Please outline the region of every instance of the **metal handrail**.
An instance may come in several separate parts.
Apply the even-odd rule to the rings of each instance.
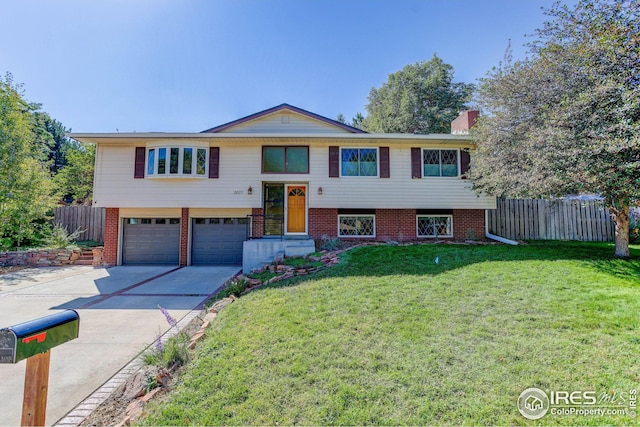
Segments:
[[[279,229],[279,234],[270,234],[267,236],[271,236],[275,237],[279,236],[281,241],[283,240],[284,232],[284,215],[266,214],[251,214],[247,216],[247,239],[250,240],[260,238],[266,235],[268,220],[275,222],[270,225],[277,225],[277,229]],[[262,233],[259,237],[255,236],[254,232],[256,231],[254,225],[254,218],[262,218]]]

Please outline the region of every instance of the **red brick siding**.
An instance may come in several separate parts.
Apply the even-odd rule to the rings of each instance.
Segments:
[[[252,236],[248,237],[258,238],[262,238],[264,231],[264,217],[262,216],[264,213],[264,208],[252,208],[252,215],[257,215],[252,218],[252,226],[251,230]]]
[[[186,266],[187,262],[189,230],[189,208],[182,208],[181,212],[180,229],[180,245],[179,266]]]
[[[417,240],[416,219],[416,209],[376,209],[376,240],[382,241],[393,240],[401,242]],[[478,239],[485,239],[485,226],[484,209],[453,209],[453,216],[454,240],[467,240],[470,236],[469,230],[473,230],[473,238]],[[309,217],[309,234],[311,238],[318,239],[324,235],[334,238],[338,235],[338,209],[320,208],[310,208],[308,213]]]
[[[319,239],[324,235],[333,238],[337,237],[338,227],[338,213],[337,215],[338,210],[334,208],[309,208],[308,212],[309,234],[310,238]]]
[[[470,129],[475,125],[479,116],[479,110],[468,110],[460,113],[458,117],[451,122],[451,133],[454,134],[459,133],[468,134]]]
[[[472,237],[477,240],[481,240],[485,239],[485,211],[482,209],[453,209],[453,217],[454,239],[457,240],[465,240]]]
[[[376,209],[376,240],[387,241],[391,240],[401,242],[409,240],[414,240],[416,237],[416,209]]]
[[[104,265],[116,265],[117,261],[119,218],[119,208],[106,208],[105,213],[104,247],[103,258]]]

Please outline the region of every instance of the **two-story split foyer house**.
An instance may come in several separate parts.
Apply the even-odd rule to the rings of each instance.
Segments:
[[[214,264],[241,264],[244,258],[245,270],[272,254],[259,246],[262,241],[271,252],[290,246],[312,245],[311,239],[327,238],[408,241],[433,238],[452,239],[483,238],[485,234],[485,210],[495,208],[495,198],[473,192],[470,181],[462,176],[469,167],[470,151],[474,145],[468,135],[446,134],[371,134],[288,104],[287,103],[199,133],[76,133],[69,135],[78,141],[97,144],[93,205],[106,208],[104,262],[111,265],[151,263],[183,265]],[[468,112],[461,115],[453,124],[454,131],[467,128],[472,119]]]

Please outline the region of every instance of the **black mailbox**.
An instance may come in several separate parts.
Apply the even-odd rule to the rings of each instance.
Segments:
[[[44,353],[54,347],[79,337],[79,314],[74,310],[65,310],[65,311],[22,323],[6,328],[0,329],[0,363],[16,363],[21,360],[28,358],[37,354]]]

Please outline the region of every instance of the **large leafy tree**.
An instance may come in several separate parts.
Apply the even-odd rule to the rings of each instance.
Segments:
[[[62,168],[54,178],[54,181],[63,195],[72,197],[77,204],[90,204],[92,200],[93,183],[95,156],[95,146],[91,144],[84,144],[82,145],[74,144],[69,146],[66,152],[66,166]]]
[[[450,122],[456,118],[469,100],[474,88],[473,84],[457,83],[453,81],[454,72],[453,67],[434,54],[431,60],[408,65],[401,70],[389,75],[388,81],[379,88],[372,88],[368,97],[367,114],[363,124],[364,130],[379,133],[450,133]]]
[[[615,224],[615,256],[629,257],[629,209],[640,197],[640,24],[640,0],[580,0],[573,8],[557,3],[544,13],[550,18],[536,33],[534,41],[530,45],[530,58],[515,62],[507,55],[504,62],[481,80],[478,92],[478,102],[484,113],[473,132],[478,144],[470,175],[475,181],[476,188],[501,196],[521,197],[560,196],[578,193],[593,193],[604,197]]]
[[[351,122],[348,122],[345,117],[342,113],[339,113],[336,119],[339,122],[359,129],[363,129],[363,126],[365,118],[362,114],[363,113],[358,112],[353,118]]]
[[[44,158],[48,163],[51,174],[57,174],[67,163],[67,151],[75,145],[65,134],[70,130],[65,128],[61,122],[49,116],[46,112],[38,111],[33,111],[33,129],[36,136],[36,142],[41,145]],[[38,104],[32,104],[33,108],[37,110],[41,106]]]
[[[45,217],[47,210],[54,204],[53,188],[47,164],[42,158],[41,146],[37,144],[33,126],[33,106],[23,99],[20,86],[13,83],[12,75],[7,74],[4,79],[0,78],[0,248],[7,248],[19,246],[34,239],[38,231],[37,221]]]

